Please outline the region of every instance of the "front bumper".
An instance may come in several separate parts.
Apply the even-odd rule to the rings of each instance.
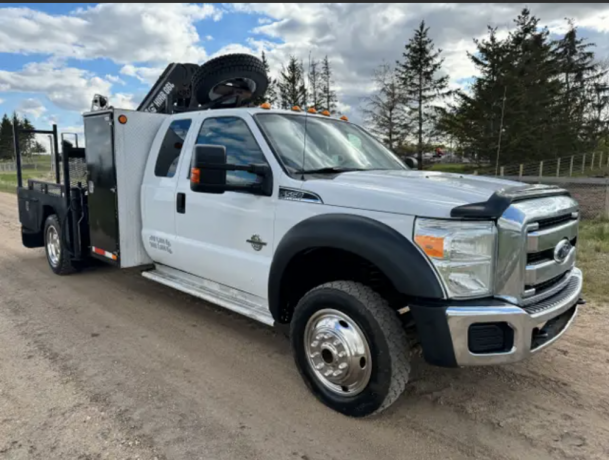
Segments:
[[[445,366],[470,366],[503,364],[521,361],[552,344],[569,328],[577,314],[580,301],[583,281],[582,271],[573,267],[568,284],[559,293],[537,304],[525,307],[520,307],[504,302],[493,300],[486,304],[437,306],[410,306],[417,324],[425,358],[429,363]],[[499,336],[504,342],[495,340]],[[480,351],[486,349],[491,351]]]

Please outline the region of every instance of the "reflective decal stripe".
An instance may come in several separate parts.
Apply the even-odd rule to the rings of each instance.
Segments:
[[[92,246],[92,251],[97,254],[100,255],[104,256],[108,258],[116,261],[117,260],[117,256],[116,255],[99,248],[93,247]]]

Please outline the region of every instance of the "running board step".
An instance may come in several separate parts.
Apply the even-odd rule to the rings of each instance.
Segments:
[[[252,295],[209,280],[204,279],[166,266],[156,265],[154,270],[141,272],[144,277],[230,310],[270,326],[274,326],[274,320],[264,299]]]

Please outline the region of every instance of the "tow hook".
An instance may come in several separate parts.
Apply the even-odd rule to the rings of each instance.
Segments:
[[[584,305],[588,302],[582,298],[579,298],[577,302],[577,305]]]

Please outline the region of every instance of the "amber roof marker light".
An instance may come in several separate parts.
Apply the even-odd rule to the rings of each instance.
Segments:
[[[348,117],[347,117],[344,115],[339,118],[341,119],[339,120],[348,121]]]
[[[266,102],[262,104],[261,103],[260,108],[267,110],[270,110],[271,108],[271,104],[267,102]]]
[[[123,114],[118,117],[119,124],[126,124],[128,120],[126,116],[126,115]]]

